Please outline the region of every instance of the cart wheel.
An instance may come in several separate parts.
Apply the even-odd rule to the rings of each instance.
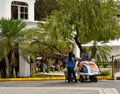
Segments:
[[[90,81],[92,82],[93,80],[93,76],[89,76]]]
[[[97,82],[98,80],[96,76],[89,76],[90,81],[93,82]]]
[[[79,80],[80,82],[84,82],[84,77],[81,75],[80,74]]]
[[[98,80],[96,76],[93,76],[93,82],[97,82]]]

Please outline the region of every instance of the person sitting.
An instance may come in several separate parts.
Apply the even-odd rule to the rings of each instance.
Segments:
[[[40,69],[41,72],[47,72],[47,65],[44,60],[41,60]]]
[[[54,64],[55,68],[55,71],[59,71],[60,67],[58,60],[57,58]]]
[[[61,66],[57,63],[55,63],[55,71],[59,71],[60,67]]]

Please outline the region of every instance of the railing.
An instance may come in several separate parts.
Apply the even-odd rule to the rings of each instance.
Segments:
[[[112,57],[112,79],[114,79],[114,74],[118,72],[120,72],[120,54],[113,56]]]

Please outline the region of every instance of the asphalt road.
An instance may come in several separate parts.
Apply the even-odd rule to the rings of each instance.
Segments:
[[[92,88],[92,91],[88,90],[90,91],[89,94],[98,94],[98,93],[97,91],[93,91],[94,88],[107,88],[105,89],[109,88],[113,88],[117,89],[117,90],[120,94],[120,80],[100,80],[97,82],[87,82],[79,83],[81,82],[75,83],[66,83],[64,82],[66,81],[62,80],[57,81],[59,80],[55,81],[6,81],[0,82],[0,88],[5,87],[11,88],[14,87],[19,88],[17,87],[24,88],[28,88],[26,87],[32,88],[30,87],[36,88],[34,87],[39,88],[45,88],[43,89],[48,88],[63,88],[65,87],[70,88],[74,87],[72,88],[80,88],[78,87],[83,88],[85,89],[82,91],[81,91],[82,93],[80,94],[87,94],[84,90],[90,88]],[[4,93],[0,93],[3,94],[8,94],[6,93],[2,92]],[[52,93],[50,94],[54,94],[56,93]],[[63,94],[65,93],[61,93],[59,94]],[[43,93],[46,94],[48,93]],[[57,92],[56,94],[58,94]],[[71,92],[70,94],[72,94]]]

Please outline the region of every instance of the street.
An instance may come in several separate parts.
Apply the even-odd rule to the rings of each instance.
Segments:
[[[103,89],[107,92],[108,90],[109,92],[111,87],[111,90],[117,90],[120,94],[120,80],[100,80],[97,82],[87,82],[79,83],[81,82],[75,83],[68,83],[63,80],[57,80],[55,81],[6,81],[0,82],[0,91],[3,91],[0,94],[7,94],[9,93],[6,93],[7,89],[11,90],[9,94],[16,94],[21,94],[22,91],[22,89],[24,94],[27,93],[32,94],[34,93],[31,93],[35,91],[35,93],[33,94],[37,94],[36,92],[40,92],[39,91],[45,94],[73,94],[73,92],[77,92],[74,94],[88,94],[89,91],[89,94],[103,94],[105,93],[100,93],[99,89]],[[14,88],[16,88],[16,91],[20,93],[13,93],[12,89],[15,90]],[[29,90],[28,89],[32,90],[32,92],[30,93],[30,90],[29,92],[25,92]],[[66,90],[66,89],[68,89],[67,93]],[[55,92],[59,92],[60,93],[55,93]],[[110,93],[108,94],[112,94],[114,93]],[[107,94],[106,92],[105,94]],[[49,93],[48,92],[49,90]]]

